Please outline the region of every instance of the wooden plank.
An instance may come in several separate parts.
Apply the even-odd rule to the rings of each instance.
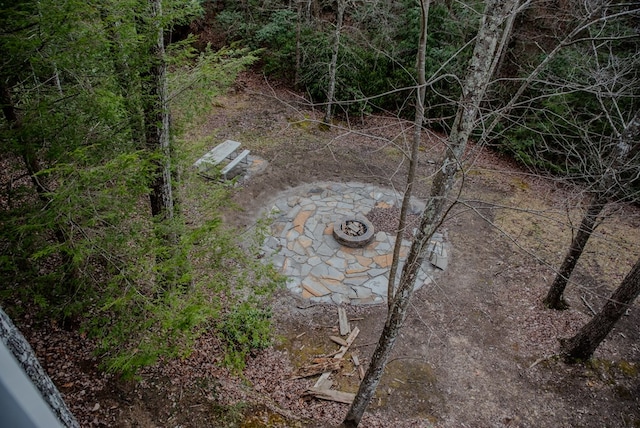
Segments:
[[[305,395],[310,395],[314,397],[319,399],[338,402],[347,404],[351,404],[355,398],[355,394],[346,392],[332,390],[326,389],[319,389],[314,387],[309,389],[305,393]]]
[[[342,346],[339,350],[334,356],[333,358],[343,358],[349,348],[354,341],[357,337],[359,333],[359,328],[355,327],[347,338],[346,340],[347,344],[346,346]],[[314,388],[318,388],[321,385],[328,379],[332,372],[324,372],[316,382],[314,385]]]
[[[346,346],[342,346],[339,351],[334,357],[335,358],[341,358],[344,356],[351,345],[354,342],[358,335],[360,331],[358,327],[355,327],[347,338],[346,340],[347,344]]]
[[[335,336],[329,336],[330,339],[338,344],[342,346],[347,346],[347,342],[343,339],[339,337]]]
[[[244,150],[228,164],[222,169],[221,173],[224,179],[226,179],[227,174],[236,166],[242,161],[246,159],[250,152],[249,150]]]
[[[331,379],[325,379],[322,383],[315,388],[326,390],[328,390],[332,388],[333,382]]]
[[[342,307],[338,307],[339,324],[340,328],[340,335],[344,336],[348,334],[352,331],[351,330],[348,319],[346,314],[346,310]]]

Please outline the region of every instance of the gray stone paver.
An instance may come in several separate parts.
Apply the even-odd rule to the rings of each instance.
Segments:
[[[287,288],[292,292],[317,303],[352,304],[358,305],[382,303],[386,301],[388,274],[395,240],[395,236],[380,231],[376,233],[374,241],[364,248],[355,249],[341,246],[332,236],[332,225],[346,215],[365,215],[375,207],[387,208],[401,205],[401,195],[392,189],[387,189],[367,184],[353,182],[349,183],[321,183],[300,186],[282,193],[269,205],[272,220],[271,233],[264,241],[262,249],[278,270],[287,277]],[[442,234],[438,232],[430,243],[429,254],[419,272],[415,287],[419,288],[432,281],[434,274],[447,266],[448,258],[447,244]],[[421,200],[411,200],[412,213],[419,213],[424,204]],[[410,244],[408,240],[403,240],[403,254],[407,254]]]

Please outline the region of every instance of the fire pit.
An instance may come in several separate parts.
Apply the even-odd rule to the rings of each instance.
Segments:
[[[334,223],[333,231],[333,235],[337,242],[342,245],[354,248],[360,248],[365,246],[371,242],[375,233],[373,224],[363,217],[344,217],[341,221]]]

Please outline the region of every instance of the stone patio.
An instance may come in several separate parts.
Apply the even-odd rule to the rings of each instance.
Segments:
[[[300,186],[282,193],[270,205],[270,215],[273,220],[271,234],[265,241],[262,249],[277,269],[287,277],[287,286],[290,291],[314,302],[339,304],[346,303],[355,305],[384,303],[386,299],[389,269],[391,265],[395,236],[381,231],[376,233],[372,242],[363,248],[352,248],[340,245],[333,237],[333,224],[346,216],[364,216],[375,207],[388,208],[401,205],[401,195],[393,190],[362,183],[334,183],[329,182]],[[429,261],[425,261],[419,272],[416,284],[417,289],[430,282],[440,269],[446,269],[448,258],[447,245],[442,234],[436,234],[430,244],[430,258],[440,268],[434,267]],[[424,203],[412,198],[411,213],[419,214],[424,207]],[[401,264],[408,253],[410,241],[402,239]]]

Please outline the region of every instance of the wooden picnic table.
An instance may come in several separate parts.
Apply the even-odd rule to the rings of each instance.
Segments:
[[[238,165],[242,162],[248,162],[247,158],[250,152],[249,150],[244,150],[238,154],[241,143],[231,140],[226,140],[208,152],[194,163],[200,174],[208,178],[217,179],[221,176],[226,181],[227,175]],[[220,170],[218,166],[229,159],[229,163]]]

